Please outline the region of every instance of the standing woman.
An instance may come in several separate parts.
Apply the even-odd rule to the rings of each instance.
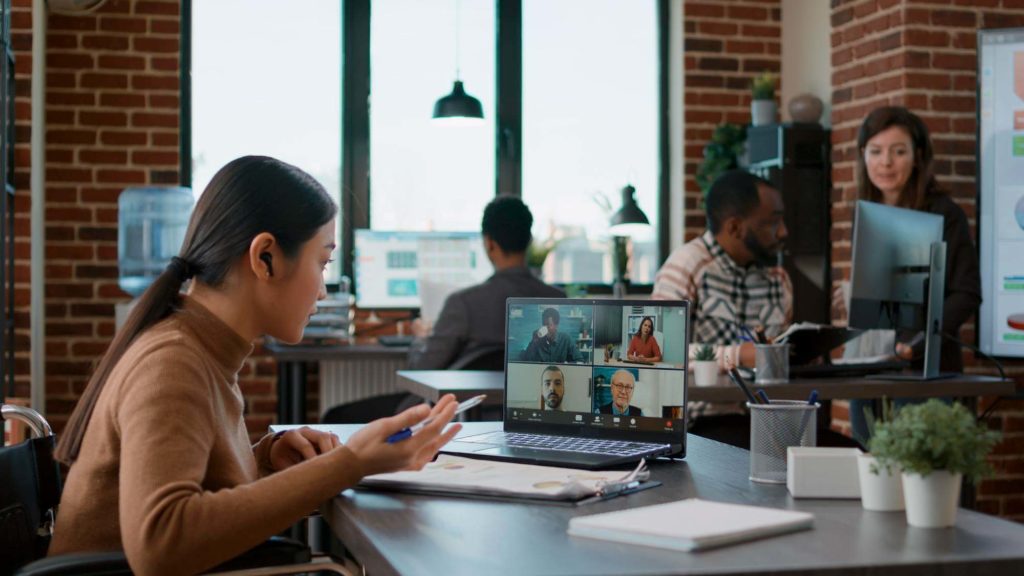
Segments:
[[[304,428],[262,438],[254,447],[249,444],[237,375],[257,338],[265,334],[287,342],[298,342],[318,300],[326,296],[322,275],[334,248],[336,206],[320,184],[300,169],[271,158],[249,156],[231,162],[216,174],[196,205],[179,255],[145,292],[99,364],[68,422],[56,456],[70,467],[50,550],[51,554],[123,550],[133,571],[142,574],[188,574],[201,572],[238,555],[288,527],[340,491],[356,484],[363,476],[388,471],[420,468],[459,430],[457,425],[442,433],[455,412],[454,397],[445,397],[430,411],[425,405],[369,424],[341,446],[336,436]],[[436,419],[408,440],[389,445],[386,437],[431,415]],[[179,294],[183,282],[192,280],[187,296]]]
[[[631,339],[627,353],[627,358],[633,360],[638,360],[650,362],[660,362],[662,358],[662,353],[654,335],[654,323],[652,317],[647,316],[642,319],[638,332]]]

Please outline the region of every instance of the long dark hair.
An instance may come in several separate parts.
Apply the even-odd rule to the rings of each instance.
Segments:
[[[653,337],[654,335],[655,324],[652,316],[644,316],[639,324],[637,332],[635,336],[642,338],[642,330],[644,323],[649,321],[651,324],[651,331],[650,336]]]
[[[900,126],[910,135],[913,149],[914,165],[912,173],[898,199],[898,206],[920,210],[927,209],[930,194],[941,194],[934,176],[934,151],[927,126],[918,116],[904,107],[887,106],[875,109],[867,116],[860,127],[857,140],[858,150],[858,198],[875,202],[883,202],[882,193],[870,180],[864,158],[865,148],[869,140],[879,133],[893,126]]]
[[[299,168],[269,157],[247,156],[232,161],[217,172],[201,196],[193,213],[179,254],[142,295],[105,353],[71,416],[57,448],[56,458],[69,465],[76,460],[94,408],[111,372],[133,341],[142,333],[181,306],[180,290],[186,279],[193,278],[214,288],[220,285],[233,265],[246,253],[253,238],[264,231],[272,234],[286,257],[291,258],[297,255],[302,245],[336,215],[338,209],[323,186]]]

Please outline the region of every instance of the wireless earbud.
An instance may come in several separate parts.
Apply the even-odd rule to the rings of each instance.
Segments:
[[[260,260],[266,264],[268,273],[269,276],[273,276],[272,262],[272,258],[271,254],[267,252],[264,252],[259,255]]]

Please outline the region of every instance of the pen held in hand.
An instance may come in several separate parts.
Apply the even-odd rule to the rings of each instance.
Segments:
[[[417,432],[430,424],[434,421],[434,417],[432,416],[410,427],[405,428],[389,436],[386,441],[390,444],[396,443],[411,437]],[[459,414],[482,403],[487,395],[479,395],[460,403],[455,411],[455,415]]]

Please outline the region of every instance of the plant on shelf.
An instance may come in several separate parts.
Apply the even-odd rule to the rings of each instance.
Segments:
[[[777,114],[777,105],[775,101],[776,76],[770,72],[766,71],[752,79],[751,89],[752,93],[751,110],[751,118],[753,126],[761,126],[775,123]]]
[[[705,198],[715,179],[726,171],[740,167],[740,160],[745,151],[746,135],[746,127],[729,123],[725,123],[716,127],[712,134],[711,140],[705,147],[703,153],[703,159],[698,167],[695,178]]]
[[[699,387],[712,386],[716,385],[719,370],[717,360],[717,355],[714,346],[710,344],[705,343],[697,346],[694,355],[693,369],[695,385]]]
[[[955,520],[961,477],[966,476],[975,482],[993,470],[985,458],[1000,439],[1000,434],[990,429],[959,403],[947,404],[937,399],[931,399],[922,404],[909,405],[900,409],[891,422],[877,423],[870,445],[873,454],[880,466],[898,465],[902,472],[908,522],[912,525],[923,527],[942,527],[952,525]]]

